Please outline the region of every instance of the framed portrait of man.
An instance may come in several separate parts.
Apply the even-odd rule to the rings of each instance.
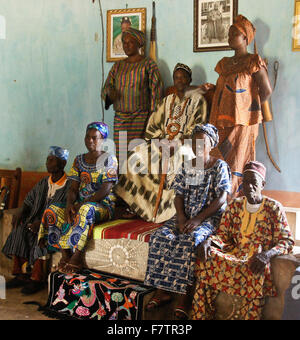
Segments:
[[[237,16],[238,6],[238,0],[194,0],[194,52],[216,51],[221,50],[229,50],[228,37],[228,31],[233,22],[234,17]]]
[[[139,30],[145,32],[146,28],[146,8],[136,8],[132,9],[125,9],[107,10],[107,56],[106,60],[109,62],[112,62],[126,58],[123,48],[122,43],[122,34],[127,28],[132,27]],[[144,49],[142,49],[140,54],[144,54]]]
[[[295,51],[300,51],[300,0],[295,0],[295,7],[293,21],[293,43],[292,50]]]

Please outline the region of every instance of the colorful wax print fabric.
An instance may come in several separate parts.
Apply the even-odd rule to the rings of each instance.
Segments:
[[[251,301],[257,299],[262,299],[266,296],[272,296],[276,295],[276,290],[271,277],[270,265],[266,265],[265,272],[261,275],[254,275],[250,269],[249,261],[254,254],[273,249],[276,251],[277,255],[282,255],[290,253],[293,248],[294,242],[291,236],[286,217],[281,204],[265,196],[259,210],[255,213],[249,213],[246,208],[246,197],[242,197],[232,201],[227,207],[223,215],[218,229],[215,235],[210,237],[214,245],[211,250],[211,257],[204,263],[197,261],[196,266],[196,289],[193,304],[193,319],[204,319],[206,314],[205,309],[213,310],[213,300],[204,294],[206,292],[211,296],[211,291],[221,291],[230,295],[242,297]],[[259,305],[258,301],[255,305]]]

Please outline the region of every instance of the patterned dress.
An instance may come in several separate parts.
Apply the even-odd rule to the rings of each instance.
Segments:
[[[231,62],[231,58],[226,57],[220,60],[216,66],[215,70],[219,75],[213,100],[210,116],[210,123],[218,128],[220,140],[218,147],[211,152],[215,157],[224,159],[230,167],[233,175],[232,188],[232,192],[233,196],[237,196],[240,191],[240,186],[242,178],[242,171],[245,164],[250,161],[256,159],[255,146],[255,142],[258,135],[259,123],[261,123],[263,118],[261,109],[261,105],[258,87],[253,76],[257,72],[263,68],[267,70],[267,66],[261,57],[256,54],[249,54],[247,58],[235,65]]]
[[[81,206],[72,224],[65,223],[64,216],[66,203],[62,203],[51,205],[45,212],[43,216],[38,239],[44,238],[47,241],[50,248],[61,249],[77,249],[82,251],[85,247],[94,225],[102,221],[113,219],[116,198],[112,192],[100,202],[87,202]],[[103,160],[95,165],[86,164],[83,154],[76,157],[68,177],[72,180],[80,182],[78,202],[85,200],[90,197],[98,191],[103,183],[108,182],[117,182],[117,161],[115,157],[108,154],[104,154],[99,158]]]
[[[177,133],[173,140],[177,140],[185,138],[189,138],[195,125],[205,123],[207,115],[207,105],[203,96],[197,91],[188,91],[182,100],[174,94],[165,97],[163,101],[156,111],[151,116],[147,125],[145,136],[146,143],[140,145],[130,152],[128,158],[128,170],[126,174],[120,173],[119,183],[115,187],[116,194],[124,200],[133,212],[140,216],[143,220],[159,223],[165,222],[174,216],[175,212],[174,199],[175,197],[174,190],[170,188],[176,172],[173,165],[181,164],[182,160],[171,157],[170,162],[170,167],[166,181],[166,186],[163,191],[158,211],[154,222],[154,210],[160,183],[159,167],[162,158],[161,153],[157,146],[153,142],[154,140],[169,139],[171,131],[173,127],[178,128]],[[135,164],[139,164],[139,170],[134,170]]]
[[[151,235],[149,246],[149,252],[147,269],[146,273],[145,284],[169,291],[179,293],[186,293],[188,285],[192,285],[194,279],[195,247],[205,240],[212,234],[220,219],[225,207],[226,203],[213,215],[208,218],[190,234],[179,234],[177,230],[177,221],[175,216]],[[195,179],[195,174],[193,170],[186,170],[183,168],[182,173],[176,176],[173,186],[176,194],[184,197],[184,204],[185,214],[187,218],[192,218],[197,216],[200,212],[204,210],[217,198],[221,196],[223,192],[231,193],[231,174],[228,165],[223,160],[217,160],[213,167],[204,170],[203,173],[198,173],[200,179],[199,183],[190,181]]]
[[[147,57],[139,62],[133,63],[129,63],[123,60],[116,62],[111,69],[105,83],[102,92],[102,98],[105,100],[110,88],[113,87],[118,93],[120,97],[114,104],[115,115],[114,120],[114,140],[116,147],[116,154],[119,160],[119,132],[123,131],[127,131],[127,141],[122,139],[121,151],[126,152],[126,146],[132,139],[143,138],[148,118],[162,99],[163,95],[163,83],[156,63],[151,59]]]
[[[214,301],[220,291],[233,296],[242,297],[241,319],[260,319],[264,296],[276,296],[276,290],[272,282],[269,264],[262,275],[255,275],[251,272],[248,261],[254,254],[272,249],[276,250],[277,255],[283,255],[291,252],[294,244],[282,206],[277,201],[264,197],[263,201],[256,213],[249,213],[246,207],[247,200],[245,196],[232,201],[228,206],[222,217],[220,225],[216,235],[211,236],[212,241],[217,247],[211,247],[211,257],[204,263],[197,261],[196,268],[196,288],[193,303],[193,319],[214,319]]]

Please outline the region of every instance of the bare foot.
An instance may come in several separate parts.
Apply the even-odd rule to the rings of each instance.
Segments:
[[[75,251],[75,252],[66,264],[64,268],[64,273],[70,273],[70,274],[74,273],[78,273],[82,270],[83,266],[82,252],[78,250]]]

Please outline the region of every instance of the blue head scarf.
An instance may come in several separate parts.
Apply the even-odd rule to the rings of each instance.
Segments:
[[[88,125],[86,129],[86,130],[93,129],[91,128],[97,129],[100,133],[102,135],[103,139],[105,139],[107,138],[109,134],[109,130],[107,124],[106,124],[103,122],[93,122],[89,124]]]
[[[217,128],[213,125],[208,123],[199,125],[201,124],[196,125],[193,131],[193,135],[198,132],[204,133],[205,134],[209,137],[211,144],[212,148],[214,148],[218,145],[219,141],[219,137]]]
[[[60,147],[56,146],[50,146],[48,155],[52,155],[62,160],[63,160],[67,161],[69,156],[69,151]]]

